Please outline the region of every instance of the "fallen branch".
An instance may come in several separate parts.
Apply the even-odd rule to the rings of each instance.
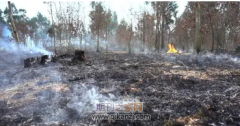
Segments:
[[[149,71],[147,72],[151,75],[156,79],[158,78]]]
[[[32,57],[25,59],[24,60],[24,68],[28,68],[34,65],[35,64],[39,64],[44,65],[49,62],[56,62],[57,60],[56,56],[52,55],[51,56],[49,55],[42,55],[44,56],[36,57]]]
[[[180,63],[184,66],[185,66],[186,70],[189,71],[188,68],[189,67],[185,65],[182,61],[177,61]]]
[[[70,82],[75,81],[81,80],[85,78],[82,77],[77,77],[69,79]]]

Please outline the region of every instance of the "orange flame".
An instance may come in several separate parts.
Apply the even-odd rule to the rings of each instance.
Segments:
[[[173,44],[169,43],[171,44],[168,44],[169,50],[167,53],[178,53],[180,52],[176,50]]]

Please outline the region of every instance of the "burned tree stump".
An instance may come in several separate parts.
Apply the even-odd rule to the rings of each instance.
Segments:
[[[31,57],[32,58],[28,58],[24,60],[24,68],[26,68],[31,67],[35,62],[36,64],[37,58]]]
[[[49,58],[48,55],[45,55],[41,56],[41,59],[40,64],[42,64],[42,65],[46,63],[48,58]]]
[[[58,57],[56,55],[52,55],[51,58],[51,62],[57,62],[58,61]]]
[[[84,54],[84,51],[80,50],[75,50],[75,55],[72,60],[72,63],[77,63],[79,61],[83,61],[86,65],[90,65],[91,63],[92,62],[88,62],[88,64]]]
[[[80,50],[75,50],[75,54],[72,60],[71,59],[72,63],[78,63],[78,61],[85,61],[84,51]]]
[[[74,58],[75,56],[78,60],[82,61],[85,61],[84,51],[80,50],[75,50],[75,55]]]

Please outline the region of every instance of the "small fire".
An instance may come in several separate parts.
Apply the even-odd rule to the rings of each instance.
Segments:
[[[169,43],[171,44],[168,44],[169,48],[169,51],[166,53],[178,53],[180,52],[176,50],[173,44]]]

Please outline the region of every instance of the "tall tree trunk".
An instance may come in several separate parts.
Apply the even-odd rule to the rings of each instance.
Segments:
[[[55,29],[54,32],[54,53],[57,54],[56,48],[56,44],[55,35]]]
[[[57,54],[56,49],[55,35],[55,30],[53,18],[52,6],[52,2],[50,0],[50,4],[51,14],[52,24],[53,30],[54,44],[54,53]]]
[[[132,29],[132,20],[131,22],[130,31],[130,35],[128,43],[128,53],[131,54],[132,50],[131,51],[131,46],[132,32],[133,32]]]
[[[98,25],[97,34],[97,52],[99,52],[100,51],[99,46],[99,34],[100,30]],[[98,24],[99,26],[99,23]]]
[[[85,46],[85,50],[86,52],[86,47],[87,43],[86,39],[86,35],[84,35]]]
[[[210,13],[208,9],[208,15],[210,22],[211,29],[212,33],[212,43],[211,52],[213,52],[214,48],[214,38],[215,34],[214,36],[214,30],[212,22],[212,18]]]
[[[143,52],[144,50],[146,41],[145,43],[145,28],[146,30],[145,24],[145,20],[146,12],[144,10],[143,21],[143,41],[142,39],[143,43],[142,46],[143,44]]]
[[[106,22],[106,53],[108,53],[108,24]]]
[[[98,20],[97,27],[97,52],[101,51],[100,50],[100,46],[99,48],[100,44],[99,44],[100,30],[100,10],[98,5],[96,10],[97,12],[95,13],[99,14],[97,16],[97,22]]]
[[[164,19],[165,21],[164,16],[162,13],[162,18],[161,31],[161,49],[164,49]]]
[[[62,25],[63,21],[60,17],[60,20],[61,21],[57,20],[60,21],[57,23],[59,24],[59,22],[61,23],[60,25],[59,34],[60,44],[60,48],[62,48]],[[61,17],[62,15],[61,10],[62,12],[61,3],[59,0],[59,4],[60,8],[59,10],[60,12]]]
[[[68,33],[69,32],[65,31],[65,40],[64,45],[66,53],[68,51],[67,48],[69,46],[68,37]]]
[[[62,38],[61,35],[62,37],[62,32],[60,30],[59,37],[60,43],[60,47],[62,47],[62,41],[61,43]]]
[[[9,11],[9,16],[13,30],[14,34],[15,37],[14,37],[17,42],[20,43],[18,32],[13,19],[12,14],[12,9],[10,1],[8,1]]]
[[[82,32],[80,35],[80,44],[79,42],[80,46],[80,49],[82,49]]]
[[[198,54],[201,50],[201,42],[200,27],[200,6],[199,2],[196,2],[196,25],[195,40],[195,49]]]
[[[221,22],[220,23],[220,28],[218,32],[218,36],[217,40],[218,38],[217,43],[217,50],[220,50],[218,49],[223,48],[223,43],[224,43],[226,39],[225,38],[225,27],[224,23],[225,21]]]
[[[166,19],[165,14],[165,7],[166,5],[165,4],[167,3],[163,2],[161,4],[161,15],[160,13],[161,17],[161,21],[162,19],[161,24],[161,37],[160,41],[161,45],[161,49],[164,49],[164,34],[165,26],[164,28],[165,24],[165,19],[166,21],[165,17]]]
[[[212,22],[210,21],[211,23],[210,22],[212,33],[212,43],[211,52],[213,52],[214,48],[214,38],[215,34],[214,36],[214,30]],[[211,20],[211,18],[209,19]]]
[[[71,34],[69,32],[69,39],[68,48],[70,52],[72,50],[71,43]]]
[[[218,51],[220,39],[220,29],[218,27],[222,27],[220,26],[220,22],[217,22],[217,26],[216,25],[217,28],[216,33],[216,48]]]
[[[156,4],[156,16],[157,20],[156,29],[156,33],[155,44],[155,48],[159,53],[159,33],[160,35],[159,30],[160,19],[159,14],[159,6],[158,8],[159,3],[157,1]]]

